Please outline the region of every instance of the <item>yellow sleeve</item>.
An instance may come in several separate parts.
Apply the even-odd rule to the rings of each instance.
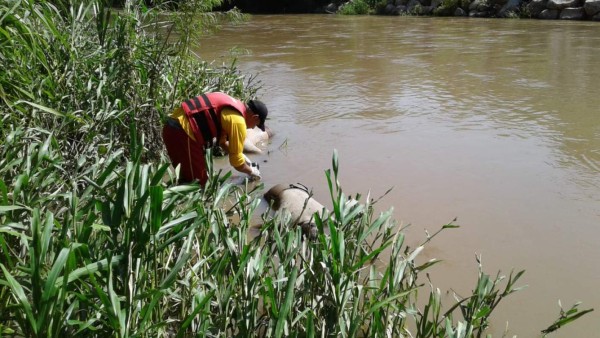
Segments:
[[[229,161],[232,167],[240,167],[245,161],[242,155],[243,151],[243,144],[246,137],[246,131],[247,127],[243,116],[238,112],[230,108],[224,108],[221,113],[221,118],[222,130],[225,136],[228,138],[229,144],[228,153],[229,151]]]

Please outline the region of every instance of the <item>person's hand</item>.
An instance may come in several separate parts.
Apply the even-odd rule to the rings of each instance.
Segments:
[[[252,181],[256,181],[261,179],[261,175],[259,169],[256,167],[255,166],[251,166],[251,170],[250,179]]]
[[[243,159],[244,157],[245,162],[247,165],[252,167],[252,162],[246,155],[242,153]]]
[[[218,157],[222,157],[226,155],[226,153],[224,149],[219,145],[214,145],[212,151],[214,156]]]
[[[253,162],[244,154],[241,155],[245,158],[244,159],[246,164],[252,168],[255,167],[258,169],[259,169],[259,167],[258,163]]]

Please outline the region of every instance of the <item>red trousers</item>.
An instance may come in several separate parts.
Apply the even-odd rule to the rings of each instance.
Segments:
[[[180,164],[180,183],[186,183],[198,180],[203,187],[208,179],[208,176],[205,159],[205,151],[204,146],[190,138],[183,129],[171,126],[167,124],[163,127],[162,134],[168,155],[174,167]]]

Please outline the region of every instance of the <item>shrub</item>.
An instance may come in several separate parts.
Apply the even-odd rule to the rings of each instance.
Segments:
[[[370,13],[371,9],[368,3],[364,0],[352,0],[342,5],[338,10],[338,13],[344,15],[365,15]]]
[[[434,10],[433,14],[437,16],[451,16],[453,15],[455,10],[460,7],[460,4],[461,0],[443,0],[440,6],[434,9]]]

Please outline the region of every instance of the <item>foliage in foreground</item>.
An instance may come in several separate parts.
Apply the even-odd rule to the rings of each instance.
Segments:
[[[98,337],[215,336],[366,336],[479,337],[485,332],[491,313],[500,301],[517,289],[513,286],[522,274],[491,278],[481,270],[473,294],[444,309],[439,290],[430,285],[428,302],[419,306],[418,291],[424,289],[419,277],[437,261],[417,262],[423,246],[408,248],[404,243],[404,236],[389,211],[376,216],[370,197],[350,207],[337,179],[338,165],[334,154],[333,171],[327,172],[334,218],[314,215],[319,229],[318,241],[306,242],[285,213],[264,217],[259,237],[247,239],[260,191],[223,183],[227,177],[214,172],[208,188],[200,190],[195,185],[177,186],[177,176],[161,158],[158,131],[161,115],[190,92],[219,89],[245,98],[256,92],[234,68],[211,68],[208,64],[186,57],[191,34],[171,42],[147,32],[164,28],[158,17],[135,6],[114,17],[98,1],[57,8],[43,1],[0,2],[0,58],[6,70],[0,74],[1,123],[0,186],[0,335],[23,337],[92,336]],[[586,313],[573,306],[546,330],[551,331]]]
[[[327,171],[333,206],[332,217],[315,214],[319,237],[313,242],[303,240],[300,229],[291,228],[289,214],[277,213],[272,217],[264,216],[259,237],[247,239],[254,213],[258,205],[257,191],[224,183],[226,178],[213,175],[207,188],[202,190],[195,185],[175,186],[176,179],[166,164],[156,166],[140,163],[139,156],[123,165],[119,165],[121,153],[115,153],[96,165],[83,179],[87,187],[59,194],[44,203],[30,206],[14,202],[14,197],[4,185],[2,191],[0,244],[3,248],[0,309],[3,314],[2,334],[31,337],[52,336],[214,336],[218,337],[342,336],[482,337],[492,312],[502,299],[516,291],[515,284],[523,272],[492,278],[481,270],[472,295],[459,299],[447,309],[442,306],[441,291],[430,285],[428,302],[423,306],[418,306],[419,275],[435,264],[435,260],[419,263],[417,259],[424,246],[412,249],[404,245],[404,236],[391,217],[391,210],[374,216],[372,199],[356,196],[357,204],[348,204],[337,179],[337,158],[334,154],[333,175]],[[50,162],[56,158],[53,149],[37,143],[25,157],[27,163]],[[552,330],[583,314],[573,309],[547,330]],[[20,189],[16,184],[10,187],[22,197],[33,196],[32,189]],[[56,171],[46,172],[49,181],[57,178]],[[449,223],[441,229],[457,227]],[[226,208],[234,200],[234,208]]]

